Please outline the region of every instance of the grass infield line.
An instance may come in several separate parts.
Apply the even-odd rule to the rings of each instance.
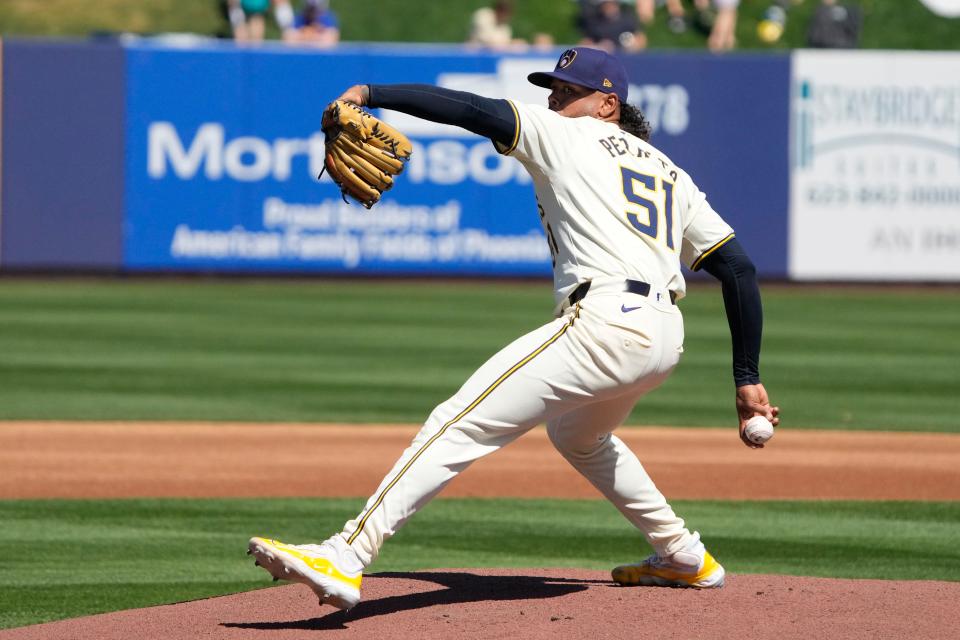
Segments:
[[[419,423],[490,356],[506,344],[549,319],[552,305],[548,283],[279,280],[0,280],[0,420],[190,420],[280,422]],[[787,426],[844,429],[960,432],[955,410],[960,348],[955,335],[960,309],[960,290],[856,289],[789,288],[777,286],[764,290],[765,324],[762,376]],[[628,423],[711,427],[733,417],[729,335],[718,287],[697,284],[681,304],[686,320],[685,354],[675,374],[637,406]]]

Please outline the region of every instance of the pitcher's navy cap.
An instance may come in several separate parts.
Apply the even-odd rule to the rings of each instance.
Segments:
[[[528,80],[535,85],[550,89],[551,79],[557,79],[597,90],[606,93],[615,93],[623,103],[627,101],[628,81],[626,71],[619,60],[605,51],[584,47],[576,47],[565,51],[559,59],[553,72],[536,72],[529,75]]]

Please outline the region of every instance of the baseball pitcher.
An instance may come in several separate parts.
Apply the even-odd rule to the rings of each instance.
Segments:
[[[545,423],[552,443],[643,535],[655,553],[644,561],[614,568],[613,579],[619,584],[721,588],[725,571],[666,501],[632,451],[613,433],[640,398],[660,385],[675,368],[683,350],[684,327],[679,305],[686,291],[680,265],[706,271],[720,280],[733,344],[733,370],[741,437],[746,446],[758,447],[742,435],[746,421],[759,414],[778,425],[779,408],[771,405],[759,376],[762,312],[755,270],[729,225],[716,213],[688,174],[648,142],[649,128],[641,113],[626,102],[628,85],[625,69],[616,58],[599,50],[578,47],[564,52],[553,71],[530,74],[529,82],[550,89],[547,108],[422,85],[356,85],[339,98],[355,105],[392,109],[440,123],[456,125],[490,139],[499,152],[517,158],[533,178],[540,217],[554,264],[555,319],[504,347],[477,370],[452,397],[434,409],[419,432],[357,516],[322,544],[294,545],[253,537],[248,550],[273,577],[306,583],[324,603],[348,610],[359,602],[362,571],[375,560],[383,543],[470,463],[505,446],[538,424]]]

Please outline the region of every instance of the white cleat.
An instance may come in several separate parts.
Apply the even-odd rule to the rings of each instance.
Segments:
[[[320,544],[292,545],[275,540],[255,537],[249,541],[249,551],[256,559],[255,563],[268,571],[275,580],[283,579],[308,585],[318,597],[321,604],[329,604],[340,609],[350,610],[361,600],[360,589],[362,577],[362,566],[353,551],[338,534]]]

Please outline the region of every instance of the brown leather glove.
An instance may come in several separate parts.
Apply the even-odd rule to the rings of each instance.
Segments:
[[[338,100],[331,103],[323,113],[322,128],[325,134],[325,169],[340,188],[345,200],[348,194],[369,209],[378,202],[384,192],[393,186],[395,177],[402,172],[412,153],[412,145],[405,135],[365,111],[354,103]]]

